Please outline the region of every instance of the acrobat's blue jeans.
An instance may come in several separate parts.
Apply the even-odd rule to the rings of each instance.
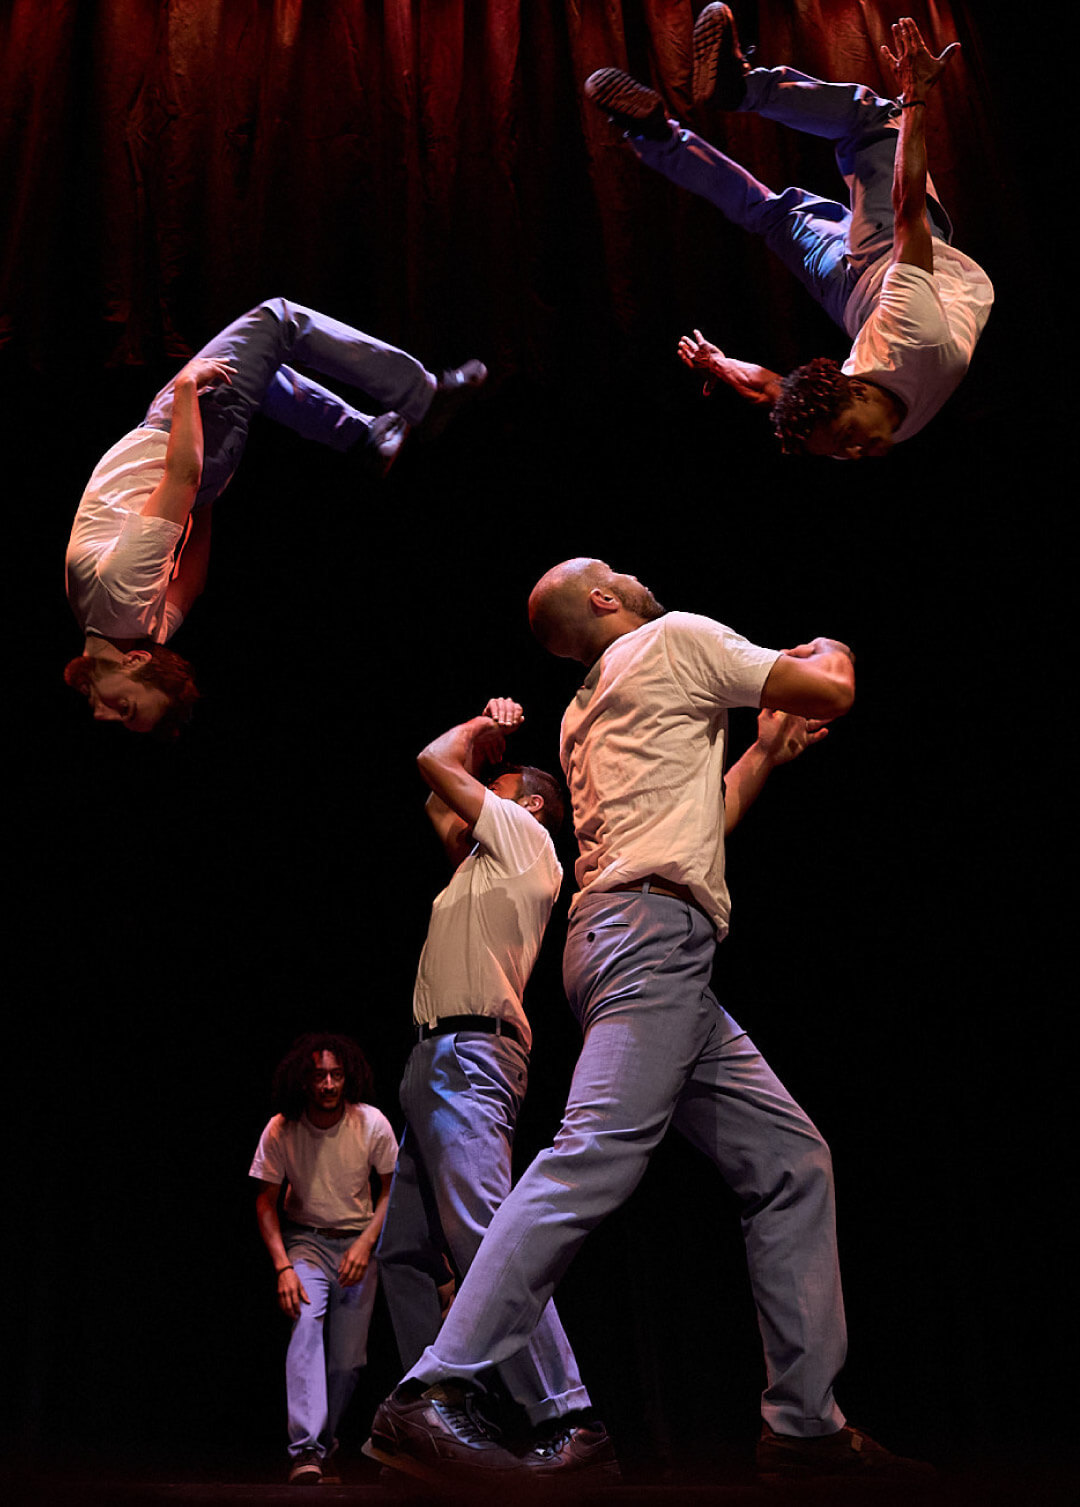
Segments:
[[[350,405],[337,394],[295,371],[287,362],[298,362],[329,378],[357,388],[373,400],[380,412],[394,410],[414,425],[427,413],[437,381],[413,356],[320,313],[281,298],[267,300],[229,325],[197,353],[229,362],[237,368],[230,384],[218,383],[201,394],[199,402],[204,434],[204,466],[196,506],[215,500],[225,488],[241,459],[252,416],[258,412],[316,442],[342,452],[367,438],[373,418]],[[170,430],[174,383],[170,382],[156,395],[144,419],[145,427]]]
[[[510,1191],[512,1138],[527,1081],[527,1055],[518,1043],[507,1037],[464,1031],[429,1038],[414,1047],[406,1065],[399,1098],[407,1118],[378,1252],[381,1278],[404,1367],[410,1367],[438,1334],[441,1318],[437,1286],[445,1277],[441,1251],[447,1246],[460,1273],[467,1273],[495,1212]],[[503,1383],[534,1425],[591,1404],[554,1304],[546,1304],[526,1345],[499,1368]]]
[[[859,84],[821,82],[790,67],[751,70],[741,108],[835,143],[836,164],[848,188],[849,205],[790,186],[777,194],[761,183],[749,171],[691,131],[676,127],[670,140],[658,142],[635,136],[627,139],[641,161],[688,190],[711,201],[732,222],[760,237],[843,329],[846,304],[859,278],[891,248],[893,237],[892,186],[900,107]],[[951,241],[952,226],[929,186],[928,212],[934,234]]]
[[[846,1332],[836,1249],[832,1161],[822,1137],[736,1023],[723,1011],[709,987],[716,933],[698,909],[661,894],[611,893],[579,898],[571,918],[563,969],[567,995],[585,1033],[565,1113],[553,1146],[535,1159],[497,1213],[438,1337],[409,1374],[427,1385],[452,1377],[479,1378],[487,1365],[502,1364],[526,1344],[551,1294],[588,1232],[632,1193],[670,1123],[708,1156],[741,1200],[744,1242],[767,1363],[762,1415],[778,1431],[806,1437],[832,1433],[845,1421],[833,1397],[833,1383],[846,1355]]]
[[[293,1327],[286,1357],[286,1379],[289,1455],[294,1458],[310,1450],[325,1458],[333,1448],[338,1423],[353,1393],[361,1369],[366,1363],[366,1343],[378,1281],[376,1261],[372,1260],[359,1284],[344,1288],[337,1277],[337,1266],[356,1236],[332,1237],[287,1225],[283,1229],[283,1240],[296,1275],[309,1297]]]

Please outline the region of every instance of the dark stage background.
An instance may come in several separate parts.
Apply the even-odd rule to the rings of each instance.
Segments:
[[[1053,1068],[1065,988],[1050,897],[1066,741],[1055,674],[1062,477],[1034,332],[1048,327],[1050,268],[1033,254],[1027,216],[1039,188],[1021,148],[1010,16],[961,0],[908,6],[937,50],[957,36],[965,49],[930,110],[931,166],[962,245],[991,272],[999,299],[967,383],[932,427],[885,463],[851,467],[781,459],[760,417],[725,393],[706,403],[673,350],[695,325],[728,350],[780,368],[845,349],[839,335],[757,245],[635,163],[579,91],[592,68],[624,63],[686,111],[693,3],[170,1],[5,3],[0,10],[0,144],[7,223],[0,288],[5,517],[17,612],[9,621],[12,1071],[18,1089],[7,1175],[16,1464],[33,1470],[167,1478],[275,1478],[283,1442],[283,1340],[246,1176],[276,1061],[297,1031],[326,1023],[359,1036],[377,1067],[378,1101],[400,1129],[395,1086],[407,1051],[412,977],[441,870],[413,761],[426,739],[505,693],[526,704],[515,756],[554,765],[559,717],[578,672],[541,654],[524,619],[528,588],[556,560],[593,553],[642,576],[666,604],[712,614],[766,645],[834,634],[857,648],[860,699],[821,747],[778,775],[730,847],[735,926],[717,961],[717,989],[832,1142],[852,1348],[840,1398],[850,1414],[896,1448],[989,1474],[1057,1459],[1043,1426],[1065,1372],[1066,1270],[1056,1227],[1066,1111]],[[346,461],[264,425],[216,514],[210,586],[175,645],[198,665],[206,700],[188,741],[172,749],[93,725],[58,673],[80,642],[62,595],[63,547],[85,476],[187,354],[243,308],[279,292],[407,346],[433,367],[481,354],[493,371],[483,398],[436,447],[409,450],[383,486],[366,485]],[[560,1305],[595,1397],[630,1463],[742,1461],[754,1437],[761,1366],[734,1208],[709,1167],[676,1143],[665,1145],[632,1201],[591,1238],[560,1289]],[[884,86],[875,54],[894,12],[875,0],[761,0],[736,12],[763,60]],[[530,989],[537,1043],[518,1151],[523,1163],[554,1131],[577,1042],[558,976],[568,886]],[[839,191],[827,150],[762,121],[720,118],[702,124],[766,180]],[[397,1369],[382,1309],[350,1429],[356,1444]]]

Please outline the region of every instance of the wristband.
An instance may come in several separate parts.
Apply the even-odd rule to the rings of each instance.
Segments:
[[[280,1276],[285,1270],[295,1270],[291,1263],[283,1266],[283,1267],[276,1269],[276,1275]]]
[[[901,101],[899,106],[901,110],[921,106],[925,107],[927,103],[925,99],[917,99],[908,101]]]

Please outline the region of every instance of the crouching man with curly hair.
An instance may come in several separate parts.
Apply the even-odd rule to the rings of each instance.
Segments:
[[[259,1230],[274,1267],[278,1308],[294,1323],[286,1359],[289,1454],[288,1480],[294,1484],[315,1484],[337,1478],[330,1461],[337,1447],[336,1430],[366,1359],[367,1335],[376,1292],[375,1248],[383,1226],[398,1144],[387,1118],[369,1102],[372,1076],[362,1050],[352,1039],[335,1033],[311,1033],[298,1039],[276,1069],[273,1081],[274,1115],[263,1131],[249,1174],[259,1182],[256,1204]],[[373,1202],[371,1180],[374,1173],[381,1179],[378,1198]]]

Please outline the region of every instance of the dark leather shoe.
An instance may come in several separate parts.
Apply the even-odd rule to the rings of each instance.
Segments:
[[[930,1485],[936,1480],[936,1471],[927,1463],[892,1454],[861,1430],[848,1425],[831,1434],[814,1437],[800,1437],[776,1433],[764,1423],[756,1452],[757,1473],[763,1481],[772,1483],[792,1480],[849,1477],[887,1482],[908,1483],[913,1486]]]
[[[497,1442],[488,1423],[482,1418],[476,1405],[475,1391],[449,1381],[432,1387],[417,1395],[415,1386],[401,1386],[377,1408],[370,1437],[363,1447],[363,1454],[395,1469],[429,1481],[453,1479],[494,1482],[513,1476],[522,1476],[525,1469],[520,1459]]]
[[[737,110],[746,94],[745,78],[750,66],[740,49],[734,18],[729,5],[722,3],[711,3],[702,10],[694,26],[692,42],[693,62],[692,98],[695,107],[711,102],[725,110]]]
[[[621,70],[613,67],[599,70],[590,75],[584,86],[585,97],[612,120],[619,128],[630,134],[657,141],[669,140],[672,135],[672,128],[667,118],[661,98],[654,90],[640,83]]]
[[[427,413],[413,431],[417,439],[425,442],[438,437],[457,414],[462,405],[474,396],[487,379],[488,373],[486,366],[480,360],[472,359],[461,366],[444,372],[440,378]]]
[[[288,1483],[292,1485],[319,1485],[323,1478],[321,1463],[318,1454],[314,1451],[307,1451],[295,1458],[288,1473]]]
[[[587,1424],[555,1421],[540,1429],[535,1441],[521,1456],[531,1475],[537,1478],[592,1470],[617,1480],[619,1470],[612,1442],[604,1425],[598,1421]]]
[[[389,412],[374,419],[363,447],[363,461],[366,469],[373,475],[380,479],[386,476],[401,450],[409,432],[407,421],[397,412]]]

